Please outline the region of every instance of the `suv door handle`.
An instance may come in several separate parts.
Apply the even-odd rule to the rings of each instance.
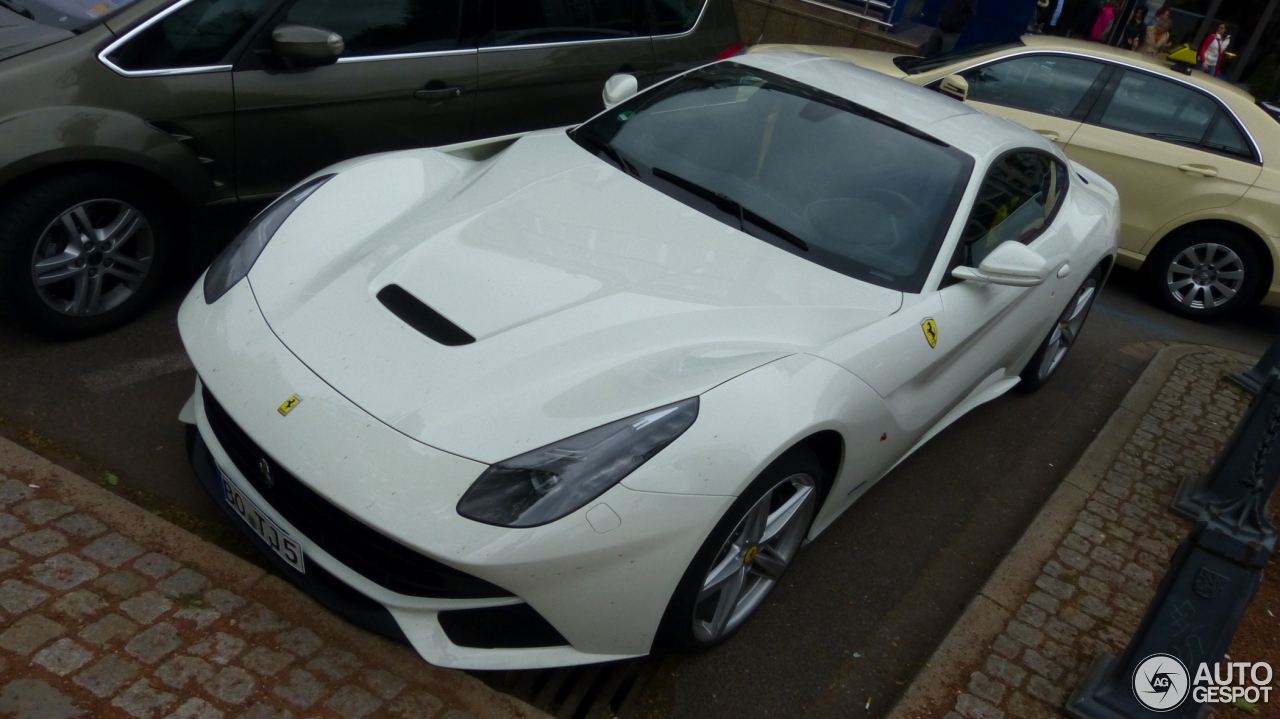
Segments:
[[[1178,166],[1178,170],[1191,174],[1199,175],[1205,177],[1215,177],[1219,174],[1217,169],[1211,166],[1190,164],[1185,164]]]
[[[1036,132],[1052,142],[1060,142],[1060,135],[1056,131],[1041,129],[1040,130],[1036,130]]]
[[[462,90],[462,86],[455,86],[441,87],[438,86],[434,87],[425,87],[413,93],[414,98],[433,103],[439,103],[449,99],[460,97]]]

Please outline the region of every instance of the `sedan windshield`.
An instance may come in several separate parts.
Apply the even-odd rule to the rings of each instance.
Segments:
[[[103,17],[125,6],[132,4],[135,0],[0,0],[0,6],[18,13],[39,23],[72,31],[78,31],[94,23]]]
[[[906,125],[809,86],[731,61],[702,68],[628,100],[572,132],[576,142],[661,192],[750,235],[848,276],[899,291],[919,292],[974,166],[970,157]]]

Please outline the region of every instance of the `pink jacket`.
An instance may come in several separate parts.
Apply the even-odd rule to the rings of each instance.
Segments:
[[[1105,6],[1101,11],[1095,23],[1090,36],[1091,40],[1100,41],[1110,28],[1116,14],[1115,8],[1110,6]]]

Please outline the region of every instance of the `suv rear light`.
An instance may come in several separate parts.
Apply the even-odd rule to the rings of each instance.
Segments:
[[[723,60],[743,54],[747,47],[741,42],[737,42],[725,50],[716,57],[716,61]]]

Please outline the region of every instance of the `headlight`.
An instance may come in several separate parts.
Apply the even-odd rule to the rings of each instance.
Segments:
[[[692,425],[698,414],[699,400],[695,397],[608,424],[491,466],[475,481],[456,506],[460,515],[483,523],[508,527],[534,527],[554,521],[575,511],[605,492],[670,444]]]
[[[206,274],[203,288],[206,301],[210,305],[246,276],[271,238],[295,209],[334,175],[326,175],[312,180],[295,188],[279,198],[254,218],[249,224],[214,261]]]

